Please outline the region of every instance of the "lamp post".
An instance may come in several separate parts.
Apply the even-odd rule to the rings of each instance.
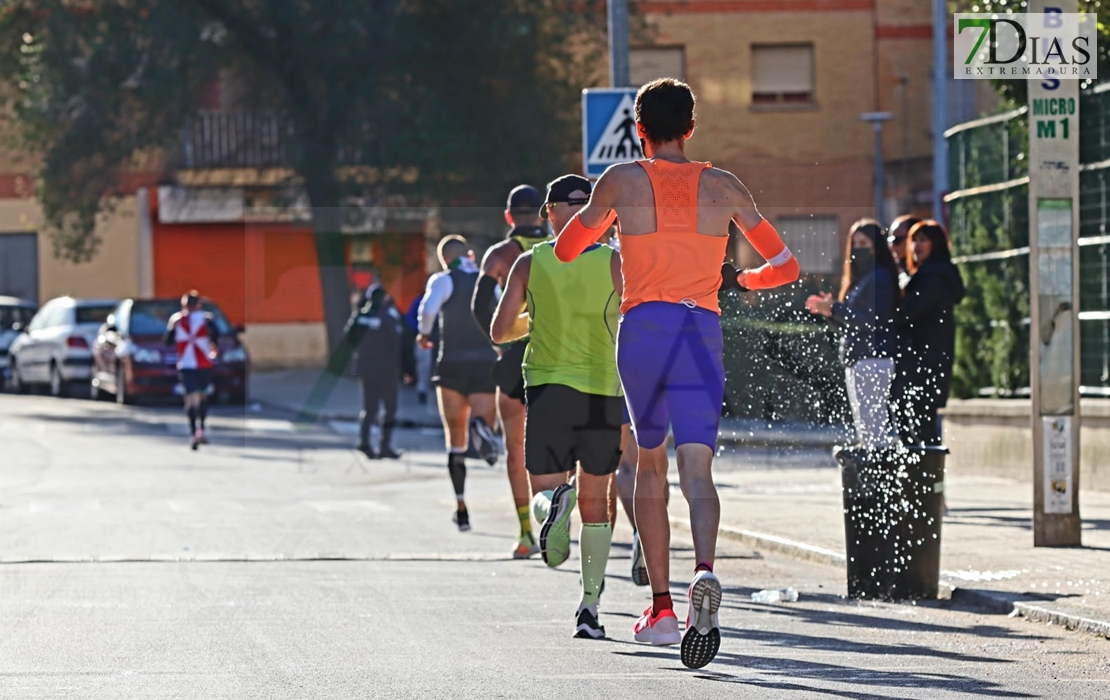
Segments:
[[[610,76],[611,88],[628,87],[630,83],[629,50],[629,28],[628,5],[627,0],[608,0],[608,31],[610,55]]]
[[[861,114],[860,119],[872,124],[875,138],[874,192],[875,200],[875,218],[881,222],[884,221],[883,211],[884,195],[884,172],[882,134],[882,124],[893,119],[895,114],[888,112],[870,112]]]
[[[949,70],[947,40],[948,17],[946,0],[934,0],[934,65],[933,122],[934,184],[933,217],[936,221],[943,223],[944,207],[943,197],[948,188],[948,161],[947,146],[944,134],[947,127],[947,93],[948,81],[951,76]]]

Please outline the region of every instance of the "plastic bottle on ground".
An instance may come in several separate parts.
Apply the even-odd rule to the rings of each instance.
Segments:
[[[799,597],[798,591],[793,588],[787,588],[776,590],[762,590],[751,594],[751,602],[768,604],[782,602],[796,602]]]

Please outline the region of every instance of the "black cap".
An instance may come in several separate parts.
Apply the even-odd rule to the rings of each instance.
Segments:
[[[506,208],[510,211],[526,211],[538,214],[543,202],[539,191],[527,184],[523,184],[514,188],[510,193],[507,202]]]
[[[547,215],[546,205],[552,203],[565,203],[579,205],[588,204],[592,190],[592,184],[587,178],[572,174],[560,177],[550,183],[548,187],[546,200],[541,209],[541,216],[546,219]]]

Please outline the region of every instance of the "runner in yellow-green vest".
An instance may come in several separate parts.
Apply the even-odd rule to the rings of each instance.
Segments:
[[[564,264],[554,256],[554,241],[536,244],[517,259],[509,275],[491,327],[494,342],[502,343],[529,336],[523,367],[527,412],[525,460],[533,492],[533,510],[541,523],[540,550],[546,564],[555,568],[569,557],[571,514],[577,501],[582,524],[579,539],[582,552],[582,592],[576,620],[576,636],[597,639],[604,637],[597,610],[612,538],[608,506],[608,484],[619,463],[624,399],[616,366],[616,341],[622,285],[619,255],[608,245],[594,244],[572,263]],[[588,202],[591,186],[587,179],[569,174],[550,183],[544,209],[557,232]],[[569,474],[577,469],[576,487],[568,485]]]

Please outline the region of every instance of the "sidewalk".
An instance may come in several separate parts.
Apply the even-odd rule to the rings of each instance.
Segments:
[[[721,420],[719,439],[722,444],[772,448],[759,460],[777,462],[783,445],[789,445],[791,451],[804,453],[811,463],[832,465],[831,446],[845,442],[850,432],[843,426],[816,426],[727,417]],[[299,413],[306,408],[308,396],[323,374],[322,369],[299,369],[260,371],[250,375],[249,397],[251,401],[288,411]],[[356,377],[345,376],[338,378],[324,406],[311,412],[324,421],[357,421],[362,407],[359,383]],[[428,405],[419,405],[415,390],[410,386],[402,386],[398,412],[400,422],[407,427],[441,427],[433,389]]]
[[[1080,496],[1084,524],[1082,548],[1052,549],[1032,547],[1032,485],[1002,479],[983,477],[950,477],[945,485],[949,510],[942,527],[942,582],[951,587],[954,597],[1003,612],[1082,629],[1110,637],[1110,493],[1085,491]],[[722,536],[744,541],[750,545],[828,564],[844,570],[844,532],[839,472],[835,469],[727,470],[716,474],[722,506]],[[676,524],[689,517],[683,498],[672,498],[670,511]]]
[[[361,390],[358,378],[349,376],[335,377],[326,376],[321,369],[288,369],[290,370],[261,371],[252,373],[249,382],[249,401],[298,414],[305,410],[324,421],[358,421],[362,405]],[[400,427],[420,427],[441,428],[434,392],[430,393],[427,405],[420,405],[415,388],[402,384],[400,392],[398,411],[398,419]],[[312,409],[308,407],[308,398],[318,381],[335,381],[323,407]]]

